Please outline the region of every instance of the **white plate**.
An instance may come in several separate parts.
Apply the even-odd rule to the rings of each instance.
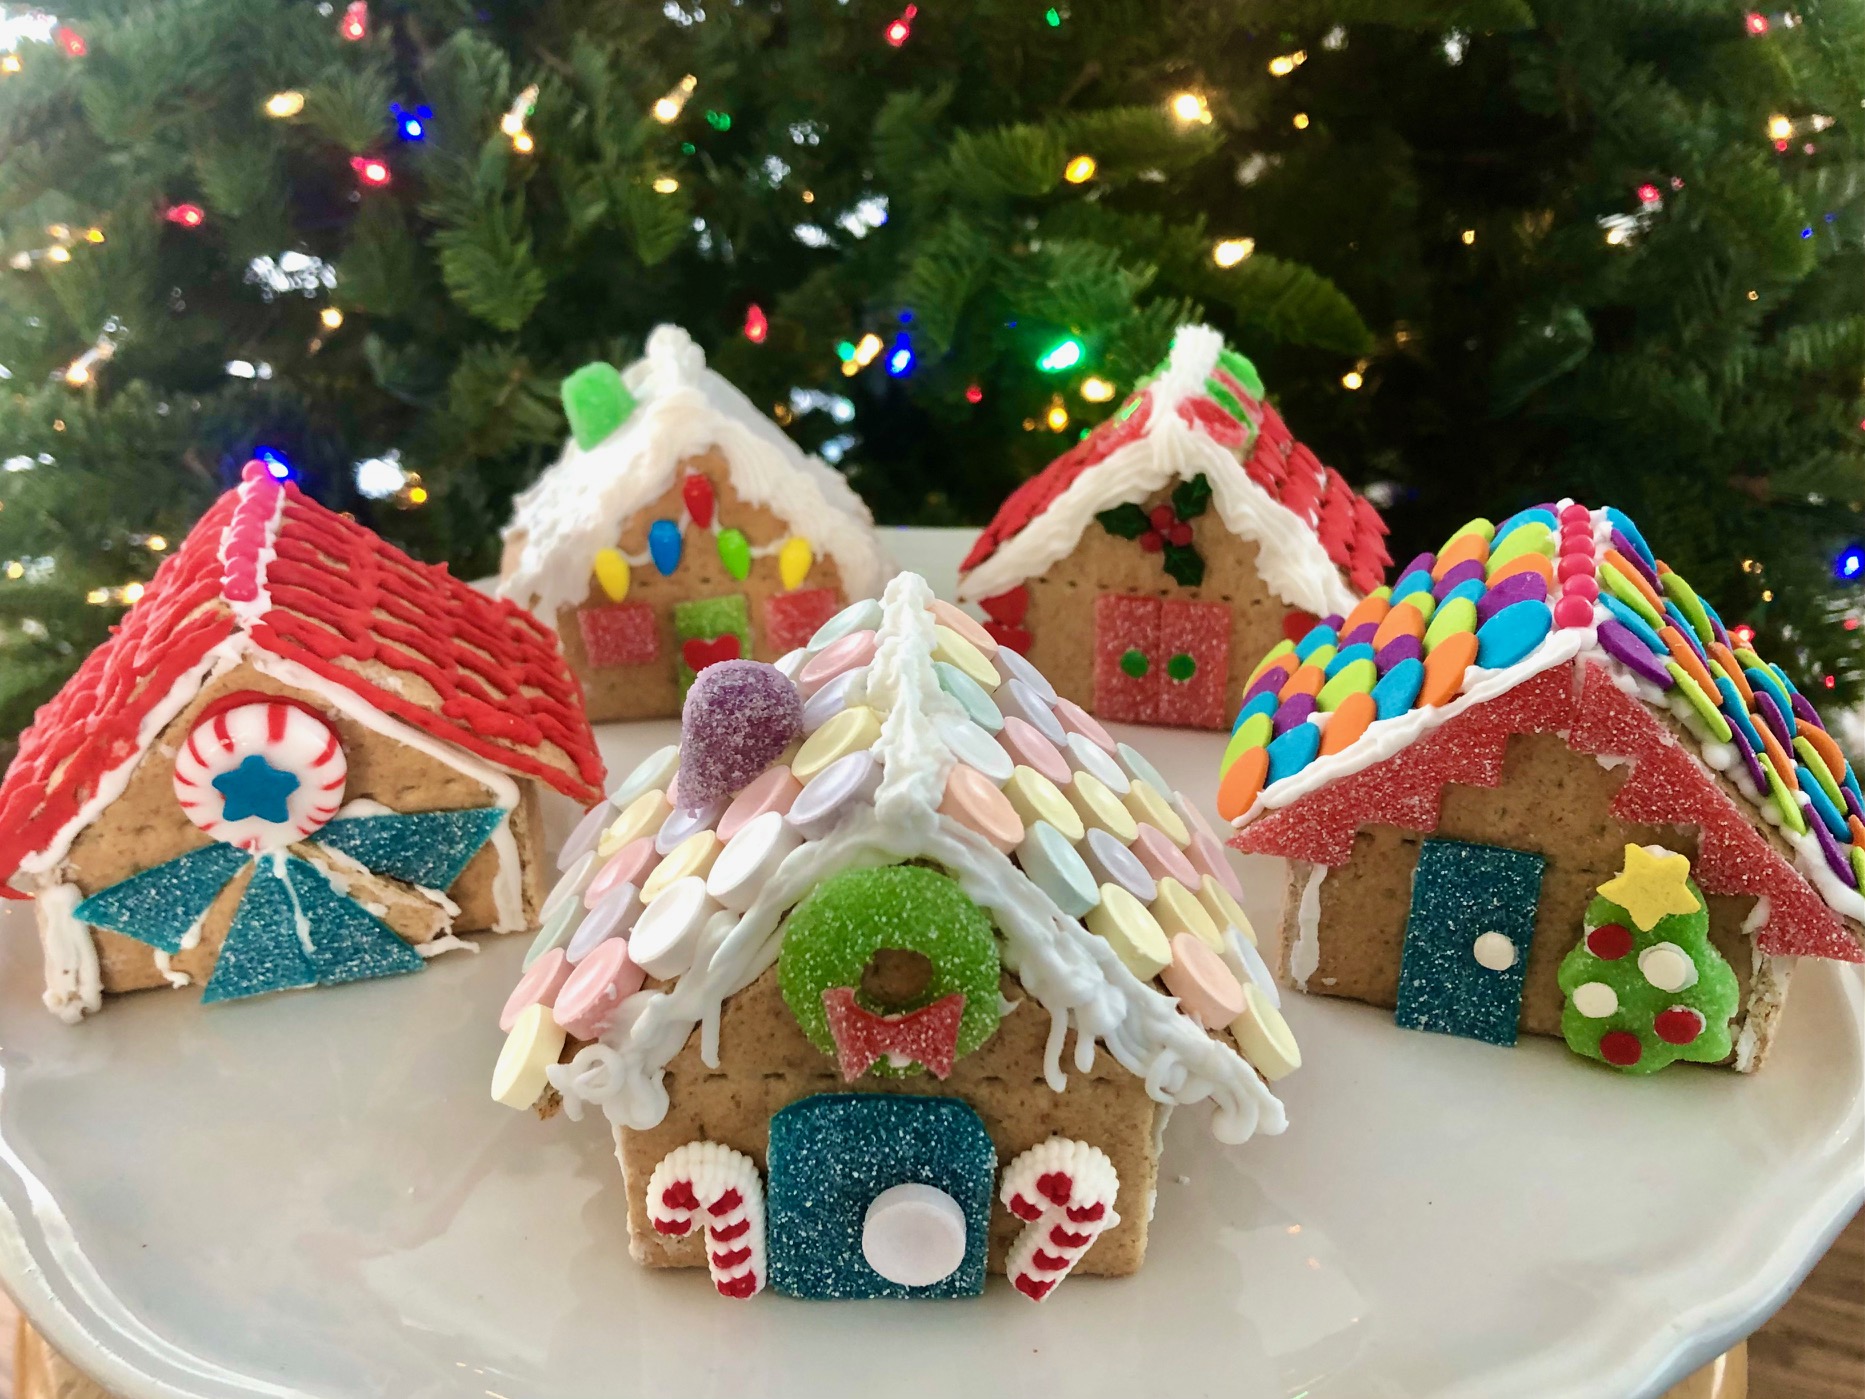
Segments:
[[[1309,1064],[1283,1086],[1293,1125],[1284,1137],[1220,1149],[1197,1109],[1177,1115],[1167,1141],[1149,1263],[1133,1280],[1073,1279],[1039,1308],[994,1281],[983,1299],[939,1304],[724,1301],[699,1273],[645,1273],[627,1260],[624,1197],[604,1126],[519,1115],[490,1103],[485,1084],[501,1038],[493,1022],[525,950],[522,936],[437,960],[421,975],[202,1009],[191,992],[137,994],[80,1027],[63,1026],[37,1006],[38,959],[24,906],[0,915],[0,1279],[56,1347],[123,1396],[390,1396],[394,1399],[696,1399],[704,1397],[1067,1393],[1071,1399],[1173,1393],[1359,1399],[1652,1396],[1762,1323],[1865,1196],[1865,999],[1857,976],[1828,964],[1803,964],[1774,1056],[1757,1077],[1684,1069],[1634,1081],[1577,1062],[1555,1041],[1505,1049],[1400,1030],[1371,1008],[1286,997]],[[1137,731],[1144,749],[1169,778],[1208,793],[1218,736]],[[671,722],[607,727],[602,747],[616,772],[676,732]],[[1271,927],[1280,867],[1250,861],[1251,911]]]

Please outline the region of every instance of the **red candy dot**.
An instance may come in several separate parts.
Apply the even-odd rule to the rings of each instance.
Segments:
[[[1575,551],[1562,554],[1557,566],[1557,576],[1563,583],[1572,577],[1592,575],[1595,570],[1595,564],[1590,554],[1582,554]]]
[[[1637,1036],[1631,1032],[1619,1030],[1607,1033],[1600,1040],[1600,1052],[1606,1062],[1615,1066],[1624,1067],[1636,1064],[1642,1056],[1642,1046]]]
[[[1566,628],[1584,627],[1591,623],[1593,614],[1593,603],[1580,595],[1564,595],[1555,605],[1553,611],[1554,620],[1559,627]]]
[[[1590,953],[1601,960],[1617,960],[1630,953],[1634,941],[1632,933],[1623,924],[1609,923],[1596,928],[1587,935],[1587,946]]]
[[[1563,523],[1571,521],[1590,521],[1590,513],[1586,506],[1577,502],[1573,502],[1564,507],[1560,513],[1560,518]]]
[[[1599,586],[1596,579],[1590,574],[1573,576],[1563,582],[1563,595],[1579,596],[1591,601],[1599,597]]]
[[[1176,521],[1176,516],[1171,506],[1163,504],[1154,508],[1149,517],[1151,525],[1154,529],[1163,533],[1169,530]]]
[[[1687,1006],[1677,1005],[1660,1012],[1654,1019],[1654,1031],[1661,1040],[1674,1045],[1689,1045],[1701,1034],[1705,1024],[1704,1017],[1697,1011]]]

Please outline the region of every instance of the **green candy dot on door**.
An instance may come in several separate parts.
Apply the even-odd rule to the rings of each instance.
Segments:
[[[1190,654],[1178,653],[1171,657],[1167,666],[1167,674],[1171,680],[1179,682],[1189,681],[1197,672],[1197,662]]]
[[[1145,653],[1136,648],[1130,648],[1121,655],[1119,664],[1123,672],[1132,678],[1143,678],[1150,668],[1150,663]]]

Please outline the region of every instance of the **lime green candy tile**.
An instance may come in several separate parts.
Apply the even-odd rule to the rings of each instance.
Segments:
[[[1451,537],[1452,542],[1466,535],[1478,535],[1486,541],[1493,541],[1495,529],[1493,522],[1484,517],[1477,517],[1458,529]]]
[[[1221,758],[1220,770],[1227,770],[1236,759],[1248,750],[1266,746],[1271,736],[1273,728],[1270,715],[1259,713],[1246,720],[1231,738]]]
[[[1830,772],[1823,757],[1806,737],[1797,735],[1793,741],[1793,748],[1825,793],[1842,812],[1846,810],[1846,804],[1839,784]]]
[[[1541,521],[1529,520],[1518,526],[1492,548],[1487,565],[1492,572],[1515,558],[1531,553],[1537,553],[1551,560],[1556,552],[1554,534]]]
[[[1668,660],[1664,663],[1674,679],[1676,691],[1685,698],[1705,726],[1718,741],[1727,742],[1731,737],[1731,730],[1726,718],[1702,688],[1676,660]]]
[[[1317,709],[1326,712],[1332,712],[1351,695],[1371,692],[1378,678],[1377,668],[1373,660],[1362,658],[1349,663],[1327,681],[1317,696]]]
[[[1689,621],[1699,640],[1706,647],[1716,639],[1708,614],[1700,598],[1690,584],[1675,572],[1663,571],[1658,575],[1664,592]]]
[[[1448,637],[1462,633],[1476,631],[1477,614],[1474,602],[1465,596],[1451,600],[1438,610],[1427,628],[1423,645],[1427,655]]]
[[[1804,835],[1808,833],[1808,828],[1796,794],[1781,778],[1765,752],[1758,755],[1761,761],[1761,767],[1769,782],[1771,799],[1782,818],[1784,827],[1794,833]]]
[[[1640,591],[1616,567],[1602,562],[1597,571],[1597,577],[1601,588],[1633,610],[1656,631],[1670,624],[1670,619],[1659,614]]]

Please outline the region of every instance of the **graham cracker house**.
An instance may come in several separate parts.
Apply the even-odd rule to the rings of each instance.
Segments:
[[[1181,326],[1167,361],[1137,387],[1115,415],[1009,496],[962,564],[958,598],[980,605],[997,640],[1027,654],[1063,694],[1103,719],[1220,730],[1235,707],[1251,662],[1277,640],[1300,634],[1318,618],[1340,615],[1385,578],[1385,526],[1374,507],[1295,439],[1271,404],[1253,366],[1206,326]]]
[[[703,352],[682,329],[665,324],[651,333],[644,358],[621,373],[605,363],[590,364],[565,380],[562,394],[573,432],[560,460],[517,498],[506,530],[499,591],[555,626],[594,721],[675,716],[695,674],[721,659],[774,659],[800,645],[849,600],[875,596],[892,572],[865,505],[838,472],[798,447],[729,382],[706,367]]]
[[[415,562],[354,521],[325,509],[253,461],[242,482],[207,511],[104,643],[34,719],[0,788],[0,890],[36,900],[49,1008],[71,1021],[102,1006],[102,993],[203,983],[205,1002],[418,970],[426,955],[460,945],[455,933],[531,927],[542,897],[540,786],[586,801],[599,794],[604,771],[575,685],[549,633],[518,607],[486,597],[437,567]]]
[[[1302,990],[1394,1007],[1399,1024],[1507,1044],[1520,1033],[1562,1036],[1576,1053],[1631,1073],[1647,1073],[1680,1059],[1757,1069],[1774,1037],[1797,956],[1859,962],[1865,929],[1865,807],[1855,773],[1810,703],[1656,555],[1624,513],[1565,501],[1524,511],[1494,527],[1478,519],[1332,625],[1275,648],[1252,675],[1224,762],[1217,809],[1237,826],[1234,846],[1290,860],[1281,969]]]
[[[1075,707],[915,574],[899,575],[884,596],[841,612],[784,669],[731,662],[700,675],[687,698],[681,748],[654,754],[587,818],[559,859],[565,872],[523,976],[505,1007],[492,1095],[509,1106],[602,1110],[617,1137],[635,1259],[652,1267],[708,1267],[721,1294],[744,1298],[766,1286],[802,1297],[948,1297],[980,1293],[988,1269],[1038,1301],[1069,1273],[1131,1274],[1144,1258],[1161,1127],[1173,1105],[1211,1099],[1213,1132],[1226,1143],[1284,1130],[1284,1109],[1265,1084],[1300,1063],[1220,844],[1149,764]],[[1013,675],[1041,712],[999,708]]]

